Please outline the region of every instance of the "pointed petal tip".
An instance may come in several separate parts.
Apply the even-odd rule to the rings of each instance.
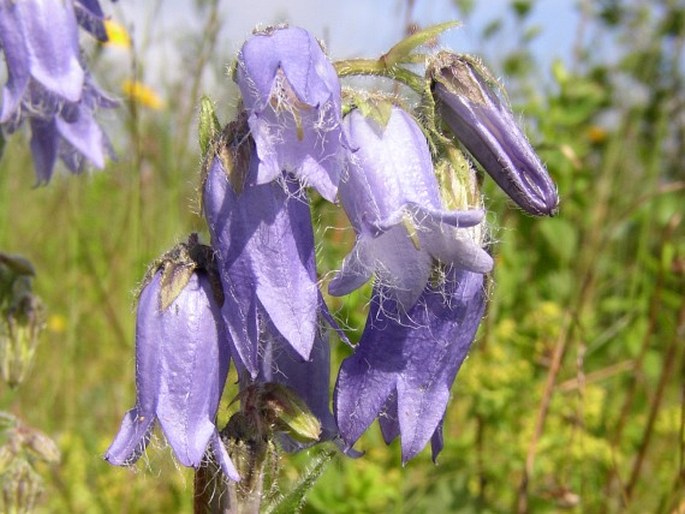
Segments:
[[[134,408],[127,412],[122,421],[120,429],[115,438],[106,452],[103,457],[108,463],[118,466],[129,466],[135,463],[139,458],[146,448],[149,441],[155,416],[153,415],[140,415],[138,408]]]

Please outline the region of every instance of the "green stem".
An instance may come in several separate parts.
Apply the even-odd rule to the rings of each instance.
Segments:
[[[425,90],[424,78],[402,67],[393,65],[389,66],[384,55],[379,60],[369,59],[352,59],[341,61],[334,63],[336,71],[340,77],[355,76],[375,76],[388,78],[404,84],[421,96]]]

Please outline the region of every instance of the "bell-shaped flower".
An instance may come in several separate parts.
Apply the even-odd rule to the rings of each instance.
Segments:
[[[334,394],[334,410],[340,434],[349,446],[353,445],[377,416],[387,443],[399,435],[401,439],[402,459],[405,463],[420,452],[427,443],[431,440],[434,461],[442,448],[442,422],[456,375],[470,348],[484,311],[485,302],[484,275],[452,267],[446,274],[444,284],[428,285],[417,302],[408,312],[392,301],[381,301],[382,293],[381,288],[375,289],[365,329],[353,355],[345,359],[341,366]]]
[[[281,173],[280,179],[266,184],[256,184],[259,162],[253,141],[243,120],[234,123],[229,135],[207,158],[203,197],[203,208],[215,250],[226,299],[222,311],[235,350],[233,354],[254,378],[258,374],[259,324],[258,313],[264,312],[269,321],[301,358],[308,360],[315,340],[319,307],[314,241],[309,204],[300,183],[287,173]]]
[[[30,145],[38,184],[50,182],[58,156],[72,173],[83,173],[87,161],[98,168],[104,168],[106,156],[113,154],[109,140],[94,118],[94,112],[98,107],[111,108],[118,104],[106,96],[93,84],[88,80],[82,100],[68,109],[64,109],[54,116],[45,118],[40,117],[30,118],[31,136]]]
[[[326,199],[334,201],[340,176],[341,163],[344,159],[343,137],[341,127],[341,87],[335,70],[316,39],[303,28],[290,27],[286,28],[273,28],[254,34],[243,46],[238,56],[235,78],[241,92],[245,108],[249,115],[249,123],[256,145],[259,162],[256,183],[263,184],[279,179],[284,171],[291,173],[306,185],[314,187]]]
[[[346,294],[366,283],[374,272],[386,291],[406,309],[410,309],[425,287],[431,273],[434,259],[479,273],[491,271],[493,260],[473,239],[465,228],[476,226],[484,219],[482,210],[448,211],[444,209],[427,142],[420,128],[410,115],[394,105],[387,120],[365,115],[357,108],[346,116],[343,122],[350,144],[357,150],[350,154],[346,177],[341,181],[339,192],[340,200],[357,235],[355,246],[345,259],[342,269],[329,285],[329,293],[338,296]]]
[[[136,461],[147,446],[156,419],[181,465],[198,468],[208,448],[222,470],[231,480],[239,480],[238,474],[221,440],[215,424],[215,418],[228,371],[230,356],[216,288],[206,271],[189,268],[186,263],[179,266],[157,271],[141,292],[137,312],[136,339],[136,375],[137,399],[135,407],[126,413],[119,432],[104,457],[113,465],[130,465]]]
[[[322,326],[317,329],[314,343],[308,359],[304,359],[292,349],[288,343],[270,323],[266,322],[260,338],[259,373],[255,383],[274,383],[286,386],[297,394],[320,423],[321,431],[317,439],[309,440],[309,444],[318,441],[330,440],[337,435],[335,421],[329,407],[330,401],[330,349],[328,339],[328,331]],[[281,442],[289,450],[296,450],[306,446],[296,437],[289,437]]]
[[[520,208],[533,215],[553,215],[557,210],[559,199],[555,184],[514,118],[507,102],[497,95],[482,65],[467,57],[440,51],[429,65],[428,72],[439,113],[456,137],[471,155]]]
[[[106,97],[95,85],[81,62],[78,41],[78,21],[84,23],[85,10],[97,17],[102,14],[96,1],[71,2],[46,2],[35,0],[12,1],[0,0],[0,46],[5,55],[7,70],[7,81],[3,88],[2,106],[0,110],[0,125],[6,133],[13,133],[25,120],[29,120],[32,134],[31,147],[38,183],[49,182],[57,157],[61,158],[72,172],[82,172],[86,160],[98,168],[104,167],[105,156],[111,152],[109,142],[94,118],[94,112],[101,107],[110,108],[116,106],[116,102]]]
[[[34,81],[51,94],[65,102],[76,102],[80,100],[86,73],[80,64],[77,23],[72,2],[48,2],[37,0],[0,0],[0,42],[5,55],[9,80],[3,89],[3,100],[0,122],[5,122],[15,115],[27,90]]]

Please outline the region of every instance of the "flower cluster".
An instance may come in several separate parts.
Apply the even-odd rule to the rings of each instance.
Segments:
[[[395,65],[374,69],[378,74],[420,85],[417,92],[425,95],[421,118],[398,97],[341,90],[340,75],[369,72],[352,64],[335,68],[318,42],[302,28],[278,27],[255,33],[240,50],[233,74],[242,96],[237,117],[222,129],[208,100],[201,109],[200,143],[205,154],[201,194],[211,245],[201,246],[192,238],[153,267],[139,299],[137,334],[137,404],[125,417],[121,429],[105,458],[114,464],[129,464],[138,458],[148,441],[153,420],[157,419],[180,464],[197,467],[211,454],[228,477],[236,481],[243,473],[236,442],[255,441],[281,433],[288,448],[332,438],[348,451],[377,417],[387,443],[400,436],[404,462],[416,456],[430,441],[435,459],[442,448],[442,425],[452,385],[474,339],[485,308],[487,277],[493,266],[475,172],[457,146],[457,140],[524,210],[534,214],[551,214],[557,207],[556,189],[507,107],[468,59],[444,53],[428,57],[425,76],[408,80]],[[331,412],[329,389],[329,333],[334,330],[347,342],[326,306],[320,287],[308,187],[345,210],[356,238],[354,246],[327,287],[330,295],[343,296],[374,279],[369,314],[361,339],[339,369]],[[238,374],[242,408],[220,433],[214,423],[230,359]],[[443,132],[443,120],[452,133]]]
[[[79,26],[101,41],[107,41],[103,12],[97,0],[44,1],[40,0],[0,0],[0,47],[4,55],[7,71],[7,80],[3,88],[0,112],[0,126],[3,132],[12,134],[27,120],[31,130],[30,146],[38,183],[47,183],[51,178],[57,158],[61,159],[72,173],[83,172],[87,161],[98,168],[104,167],[106,157],[111,151],[109,141],[94,118],[97,108],[113,108],[118,104],[106,95],[95,83],[87,68],[79,46]]]

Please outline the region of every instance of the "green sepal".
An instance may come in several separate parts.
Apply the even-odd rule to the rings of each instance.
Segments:
[[[385,64],[390,68],[401,63],[410,63],[415,62],[412,53],[416,48],[427,43],[436,38],[445,31],[458,27],[461,23],[457,21],[453,21],[432,26],[422,30],[418,31],[404,39],[391,48],[384,56]]]
[[[1,160],[4,153],[4,151],[6,144],[6,139],[1,129],[0,131],[0,160]]]
[[[393,104],[387,100],[381,100],[367,99],[367,100],[356,103],[357,107],[365,117],[371,119],[377,123],[379,127],[384,129],[387,125],[391,116]]]
[[[160,286],[160,307],[162,311],[166,310],[176,299],[187,285],[196,269],[195,263],[168,263],[163,267]]]
[[[200,101],[199,122],[199,128],[198,132],[200,149],[203,156],[209,150],[211,141],[221,132],[221,126],[217,116],[216,115],[213,102],[209,97],[203,95]]]
[[[321,425],[318,419],[311,412],[306,404],[293,389],[281,384],[273,383],[263,384],[262,400],[269,417],[273,415],[274,428],[278,431],[283,432],[299,442],[306,443],[318,441],[321,433]]]

